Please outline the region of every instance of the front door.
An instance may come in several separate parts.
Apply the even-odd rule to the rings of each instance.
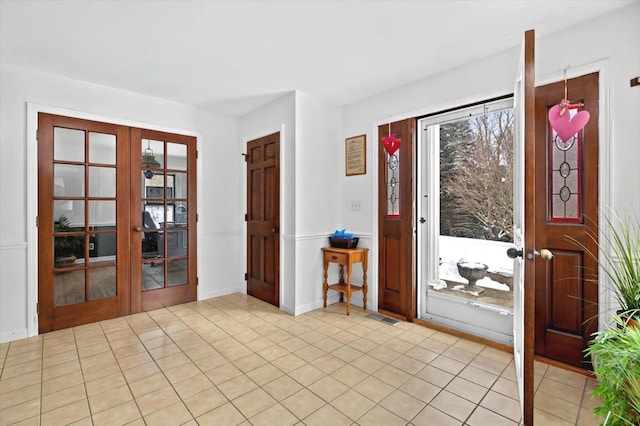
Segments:
[[[279,307],[279,264],[280,260],[279,251],[280,235],[279,198],[280,178],[279,157],[280,133],[276,133],[251,141],[247,143],[247,213],[246,217],[247,225],[247,293],[251,295]]]
[[[121,126],[40,113],[38,127],[38,287],[39,332],[44,332],[114,317],[129,313],[128,253],[129,235],[128,210],[130,201],[121,194],[128,194],[129,184],[129,128]]]
[[[138,312],[195,300],[197,288],[196,245],[196,141],[194,137],[134,128],[131,132],[131,225],[132,233],[131,286],[131,312]]]
[[[416,122],[415,117],[401,121],[379,126],[378,135],[379,147],[378,200],[379,270],[378,295],[378,310],[411,321],[415,318],[416,308],[416,299],[413,263],[413,154]]]
[[[583,352],[589,342],[591,334],[597,330],[598,299],[597,262],[573,241],[577,241],[592,252],[597,254],[598,212],[598,74],[594,73],[566,81],[568,99],[573,102],[568,113],[574,114],[581,110],[590,111],[590,120],[584,129],[564,143],[548,125],[548,110],[565,97],[565,81],[536,88],[536,227],[536,247],[546,247],[555,254],[551,262],[537,264],[536,278],[535,349],[537,355],[579,367],[588,368]]]

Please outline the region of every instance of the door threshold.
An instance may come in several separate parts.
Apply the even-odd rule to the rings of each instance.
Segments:
[[[448,327],[431,322],[420,319],[414,319],[413,322],[419,325],[439,331],[453,336],[462,338],[482,344],[506,352],[513,353],[513,347],[488,339],[480,337]]]
[[[545,364],[569,371],[589,377],[596,378],[592,371],[578,367],[574,366],[575,365],[568,364],[536,354],[533,359]]]

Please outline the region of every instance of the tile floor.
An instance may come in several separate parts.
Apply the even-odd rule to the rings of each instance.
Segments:
[[[521,418],[511,354],[403,321],[394,326],[366,318],[367,313],[354,306],[348,318],[343,303],[295,317],[282,313],[275,308],[246,295],[235,294],[72,328],[0,345],[0,424],[43,425],[144,425],[382,425],[517,425]],[[588,393],[596,382],[586,377],[536,363],[536,425],[591,425],[598,424],[590,410],[595,404]]]

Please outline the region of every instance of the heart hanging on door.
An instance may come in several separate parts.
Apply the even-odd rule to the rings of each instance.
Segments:
[[[395,137],[396,133],[392,133],[387,137],[383,137],[381,138],[383,142],[385,150],[387,151],[389,155],[393,155],[400,147],[401,139]]]
[[[584,110],[577,112],[572,118],[568,106],[568,101],[564,100],[552,107],[549,111],[548,116],[550,124],[563,142],[567,142],[570,139],[577,133],[584,128],[590,118],[589,112]]]

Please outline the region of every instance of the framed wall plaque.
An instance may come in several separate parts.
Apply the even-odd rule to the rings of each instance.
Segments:
[[[349,176],[366,174],[366,134],[345,139],[345,159],[346,175]]]

